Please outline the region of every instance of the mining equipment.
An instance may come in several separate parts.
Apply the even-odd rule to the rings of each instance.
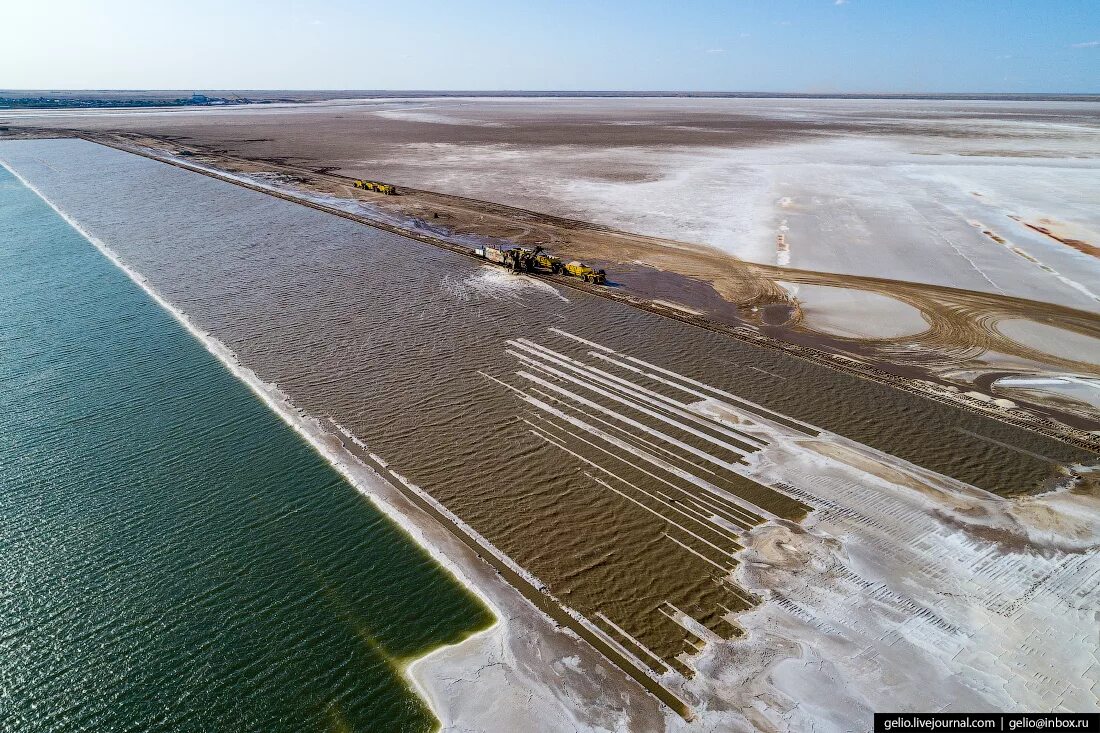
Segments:
[[[604,270],[596,270],[579,261],[564,262],[559,258],[544,251],[540,245],[532,249],[521,247],[506,247],[486,245],[475,249],[477,255],[518,273],[546,272],[556,275],[567,275],[579,278],[589,283],[601,285],[606,284],[606,275]]]
[[[540,268],[549,271],[553,274],[561,274],[564,270],[565,266],[560,259],[544,252],[540,251],[540,248],[536,248],[536,252],[534,256],[535,265]]]
[[[564,265],[564,272],[575,277],[579,277],[585,281],[595,284],[605,284],[606,280],[606,276],[604,270],[596,270],[579,261],[572,261]]]
[[[397,195],[396,187],[390,184],[367,180],[355,179],[354,186],[360,189],[377,192],[388,195]]]

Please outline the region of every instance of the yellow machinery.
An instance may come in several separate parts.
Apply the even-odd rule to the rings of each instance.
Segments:
[[[572,261],[564,265],[564,271],[570,275],[580,278],[586,282],[603,285],[606,281],[606,275],[604,270],[596,270],[579,261]]]
[[[536,250],[535,259],[535,265],[539,268],[549,271],[554,274],[561,274],[564,268],[564,266],[560,258],[554,256],[544,252],[540,248]]]
[[[606,275],[603,269],[597,270],[579,261],[564,263],[560,258],[546,252],[540,244],[533,249],[523,247],[483,245],[473,251],[479,256],[508,268],[514,272],[532,273],[541,271],[557,275],[563,274],[579,278],[587,282],[600,285],[606,284]]]
[[[356,188],[372,191],[388,195],[394,195],[397,193],[395,185],[373,181],[356,179],[354,182]]]

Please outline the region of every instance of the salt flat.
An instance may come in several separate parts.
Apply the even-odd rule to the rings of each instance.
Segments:
[[[1100,104],[1088,102],[812,99],[568,99],[443,98],[323,101],[309,104],[161,112],[47,113],[10,114],[10,121],[30,124],[133,131],[172,136],[256,159],[285,160],[612,225],[633,232],[710,245],[749,261],[846,274],[879,276],[1011,295],[1100,311],[1100,261],[1029,226],[1041,221],[1053,232],[1096,246],[1100,229]]]

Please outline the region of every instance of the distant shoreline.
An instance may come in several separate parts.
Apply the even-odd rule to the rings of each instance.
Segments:
[[[36,90],[0,90],[0,110],[176,107],[202,107],[249,104],[296,103],[357,99],[461,98],[641,98],[861,100],[938,101],[985,101],[1100,102],[1100,94],[1053,93],[814,93],[749,91],[737,92],[666,91],[466,90],[66,90]]]

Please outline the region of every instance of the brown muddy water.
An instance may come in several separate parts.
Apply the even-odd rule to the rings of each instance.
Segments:
[[[1091,455],[1023,430],[613,302],[519,278],[439,249],[200,175],[79,140],[4,142],[0,157],[147,279],[156,290],[231,349],[263,379],[277,384],[303,411],[345,426],[408,481],[424,489],[653,669],[684,668],[673,658],[696,640],[680,611],[723,637],[736,632],[725,616],[753,602],[746,592],[726,582],[742,531],[769,517],[800,519],[806,508],[781,492],[743,476],[744,467],[769,441],[760,424],[798,436],[829,430],[927,468],[1004,495],[1034,491],[1054,474],[1055,463],[1091,460]],[[718,415],[690,406],[704,400],[724,404]]]

